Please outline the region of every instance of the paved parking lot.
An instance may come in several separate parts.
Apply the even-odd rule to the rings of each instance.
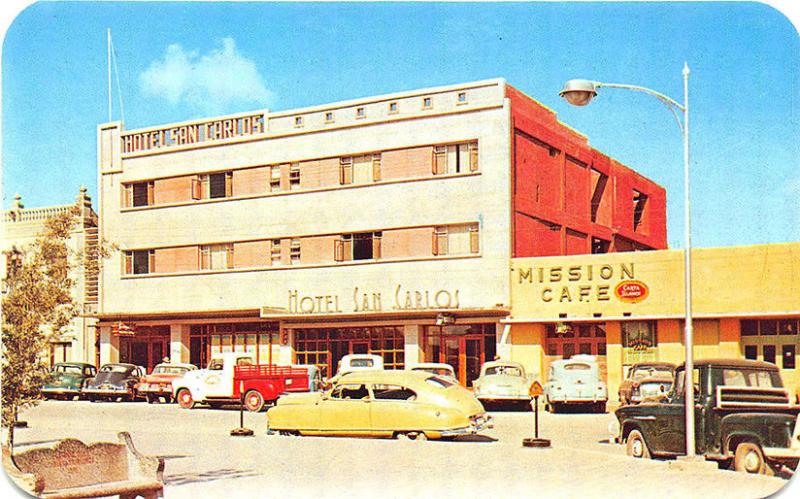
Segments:
[[[145,453],[165,457],[166,497],[238,497],[286,494],[308,496],[338,497],[345,495],[364,497],[378,494],[384,497],[432,496],[457,497],[517,496],[663,497],[669,495],[685,497],[756,498],[772,494],[787,483],[785,479],[745,475],[725,470],[677,471],[663,461],[641,461],[627,457],[622,446],[608,444],[608,427],[612,414],[548,414],[540,411],[540,436],[552,439],[551,449],[530,449],[521,447],[521,439],[532,435],[532,412],[493,412],[495,427],[483,436],[452,442],[269,436],[265,435],[265,414],[245,413],[245,424],[256,431],[255,437],[231,438],[227,431],[238,426],[239,411],[198,408],[188,412],[174,405],[149,405],[145,403],[104,403],[48,401],[22,415],[31,428],[16,431],[19,447],[71,436],[86,441],[116,441],[116,431],[130,431],[137,447]]]

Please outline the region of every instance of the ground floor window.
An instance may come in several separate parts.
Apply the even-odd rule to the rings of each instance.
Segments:
[[[425,326],[424,331],[423,348],[425,361],[446,363],[452,366],[460,383],[465,386],[472,386],[472,382],[479,377],[481,367],[484,362],[494,360],[496,355],[496,327],[494,323],[476,324],[436,326]]]
[[[547,355],[567,359],[576,354],[584,354],[606,356],[606,334],[605,323],[563,324],[549,324],[545,326],[546,331],[545,348]]]
[[[250,354],[257,364],[275,363],[277,359],[277,353],[273,350],[280,345],[278,334],[278,324],[271,322],[248,322],[244,323],[196,324],[191,326],[189,347],[191,363],[200,367],[205,367],[212,356],[225,352],[242,352]]]
[[[344,355],[356,353],[375,354],[382,356],[385,369],[403,369],[405,364],[404,351],[404,335],[402,326],[382,326],[378,327],[307,328],[301,329],[294,329],[294,337],[295,363],[316,365],[321,369],[324,376],[331,377],[337,372],[339,362]]]
[[[800,319],[794,318],[788,319],[749,319],[740,321],[741,333],[741,349],[745,359],[758,360],[772,363],[783,369],[797,369],[796,355],[800,349]]]

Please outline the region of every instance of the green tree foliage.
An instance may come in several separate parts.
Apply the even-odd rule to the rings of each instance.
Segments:
[[[9,430],[7,445],[13,446],[13,429],[17,414],[20,409],[36,405],[41,398],[41,386],[49,376],[46,361],[42,354],[47,350],[50,339],[58,337],[76,314],[76,308],[71,292],[73,284],[71,273],[74,263],[67,245],[70,234],[78,221],[76,209],[57,215],[47,220],[44,229],[31,247],[26,249],[21,258],[10,266],[6,282],[7,293],[2,301],[3,316],[2,323],[2,425]]]

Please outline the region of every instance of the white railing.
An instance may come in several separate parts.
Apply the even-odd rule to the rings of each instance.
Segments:
[[[58,206],[28,209],[10,210],[6,210],[4,216],[4,221],[7,223],[19,223],[39,221],[43,221],[49,218],[68,212],[73,209],[75,205],[64,205],[62,206]]]

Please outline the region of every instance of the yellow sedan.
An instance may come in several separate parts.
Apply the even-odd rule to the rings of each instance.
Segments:
[[[446,438],[477,433],[493,425],[482,405],[471,392],[450,380],[424,372],[386,370],[354,372],[343,376],[326,392],[284,395],[267,413],[268,434],[367,436],[424,440],[431,438]]]

